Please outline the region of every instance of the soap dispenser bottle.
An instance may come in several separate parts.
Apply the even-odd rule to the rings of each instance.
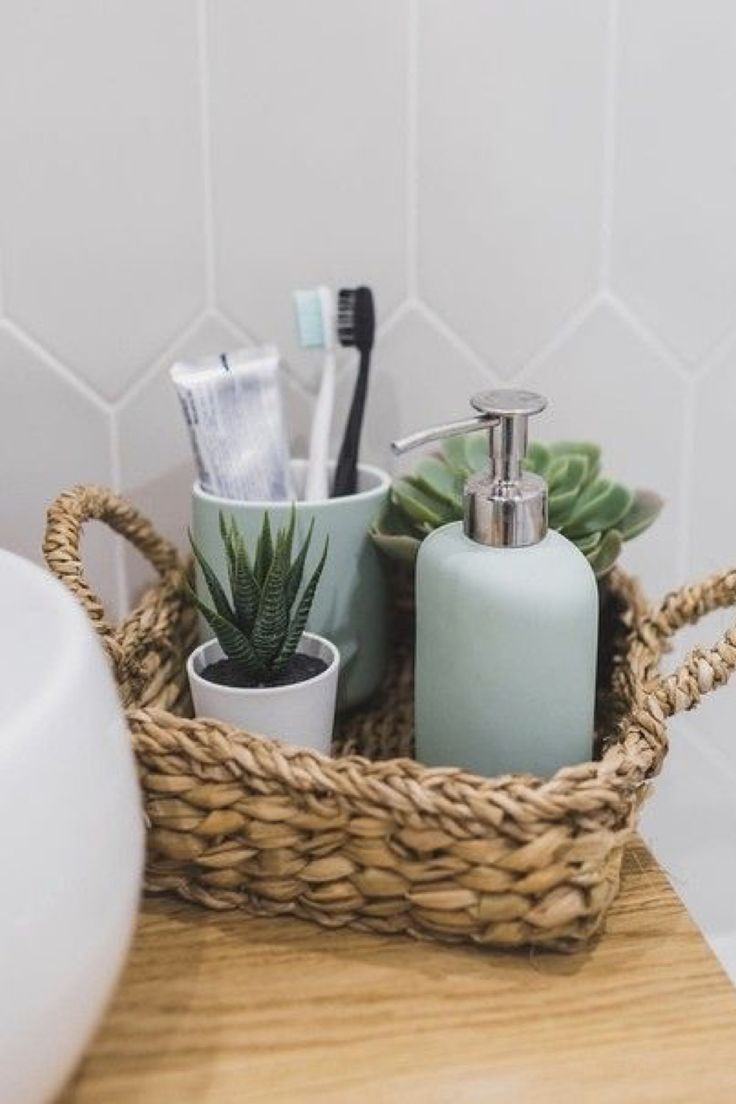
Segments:
[[[478,393],[471,400],[477,416],[415,434],[393,445],[395,453],[441,438],[487,427],[490,435],[488,469],[468,479],[464,491],[464,520],[435,530],[421,543],[416,570],[416,644],[415,697],[417,759],[429,765],[458,765],[484,776],[526,772],[547,777],[562,766],[588,760],[592,754],[598,623],[598,592],[593,570],[579,549],[547,524],[547,486],[542,478],[521,468],[527,447],[528,418],[546,408],[545,398],[527,391],[501,390]]]

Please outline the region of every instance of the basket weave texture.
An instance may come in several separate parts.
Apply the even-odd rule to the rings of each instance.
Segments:
[[[398,600],[394,652],[386,683],[371,708],[341,721],[332,759],[191,715],[184,659],[196,642],[196,618],[182,585],[191,567],[131,504],[107,489],[88,485],[61,495],[49,510],[44,550],[49,567],[81,601],[108,651],[126,712],[138,764],[148,827],[147,889],[171,892],[214,909],[240,907],[253,914],[291,914],[331,927],[349,925],[382,933],[404,933],[423,938],[501,946],[537,945],[571,950],[597,933],[619,886],[622,853],[650,779],[660,770],[667,749],[666,718],[696,705],[703,694],[725,683],[736,665],[736,630],[732,629],[711,649],[696,649],[675,672],[663,678],[658,665],[674,631],[713,610],[736,603],[736,569],[668,595],[659,607],[648,608],[636,583],[618,569],[610,578],[597,719],[598,760],[563,769],[548,780],[519,775],[487,779],[453,768],[427,768],[412,760],[412,664],[409,611]],[[127,538],[153,564],[160,578],[120,626],[112,626],[85,578],[79,550],[83,527],[96,518]]]

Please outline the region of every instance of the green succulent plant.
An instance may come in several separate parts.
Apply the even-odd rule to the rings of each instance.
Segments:
[[[192,600],[210,625],[227,657],[240,663],[248,676],[258,683],[267,684],[279,674],[296,651],[305,627],[327,555],[329,542],[327,538],[319,561],[297,602],[313,533],[313,520],[303,545],[292,560],[296,514],[293,509],[288,525],[272,534],[269,513],[265,513],[262,527],[252,559],[234,518],[227,520],[222,510],[219,516],[220,532],[226,555],[230,596],[190,535],[191,545],[212,599],[212,607],[201,601],[194,591],[190,591]]]
[[[634,490],[600,475],[600,448],[593,443],[564,441],[548,445],[531,444],[524,467],[545,478],[549,488],[549,524],[576,544],[588,559],[597,577],[604,577],[615,564],[624,542],[640,534],[652,524],[662,509],[663,500],[652,491]],[[463,517],[463,487],[468,476],[482,470],[487,462],[487,433],[479,432],[468,436],[448,438],[442,442],[441,453],[420,459],[412,474],[394,481],[388,503],[373,530],[374,541],[392,557],[414,562],[421,540],[435,528]]]

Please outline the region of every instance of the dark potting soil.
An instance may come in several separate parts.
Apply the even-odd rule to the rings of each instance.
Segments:
[[[296,652],[274,679],[268,682],[259,682],[249,677],[237,660],[223,659],[209,665],[200,672],[201,677],[215,684],[241,688],[263,688],[280,687],[302,682],[312,678],[324,671],[328,667],[323,659]]]

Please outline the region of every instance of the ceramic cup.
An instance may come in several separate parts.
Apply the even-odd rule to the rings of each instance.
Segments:
[[[304,540],[314,518],[314,534],[305,573],[305,579],[317,563],[327,534],[330,539],[329,553],[306,628],[325,637],[338,647],[341,661],[337,708],[352,707],[366,700],[380,685],[386,665],[387,599],[386,581],[379,556],[370,539],[369,531],[387,497],[391,477],[376,466],[359,465],[357,494],[312,502],[296,502],[297,540]],[[270,513],[273,529],[284,525],[289,519],[291,503],[229,500],[204,492],[196,482],[193,489],[193,537],[227,589],[226,562],[219,529],[219,511],[234,518],[252,548],[259,534],[265,509]],[[306,473],[306,460],[294,460],[291,464],[295,488],[302,489]],[[210,600],[198,569],[196,590],[205,602]],[[202,640],[212,637],[211,631],[201,622]]]
[[[213,683],[202,677],[201,672],[210,664],[223,658],[224,654],[217,640],[210,640],[194,650],[188,659],[187,670],[196,715],[220,720],[245,730],[318,751],[326,755],[330,752],[334,722],[339,660],[338,651],[330,641],[305,632],[298,651],[323,660],[327,665],[326,669],[310,679],[284,686],[261,688],[237,688]]]

